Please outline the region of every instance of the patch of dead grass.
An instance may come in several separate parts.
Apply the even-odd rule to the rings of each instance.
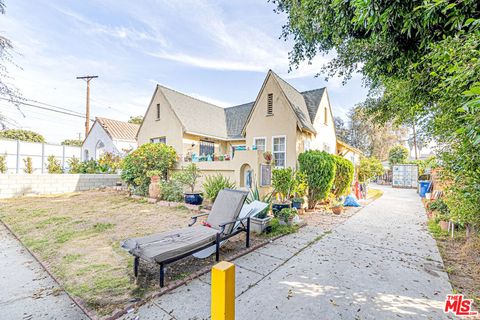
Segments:
[[[112,191],[92,191],[88,192],[46,197],[24,197],[1,201],[0,218],[16,233],[26,246],[38,255],[52,272],[59,278],[69,292],[83,300],[100,315],[108,314],[132,298],[151,290],[152,286],[139,288],[134,282],[132,269],[133,259],[129,254],[120,248],[120,242],[125,239],[183,227],[189,222],[190,212],[185,208],[162,207],[141,202],[130,198],[125,194]],[[184,277],[180,272],[172,277]]]

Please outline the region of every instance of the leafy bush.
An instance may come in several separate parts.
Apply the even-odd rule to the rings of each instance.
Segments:
[[[143,145],[125,157],[122,162],[122,171],[121,178],[131,187],[138,189],[137,193],[146,195],[148,191],[148,187],[151,179],[147,176],[147,172],[153,170],[158,170],[162,173],[162,177],[166,178],[169,169],[173,167],[177,159],[177,155],[173,147],[158,143],[148,143]]]
[[[389,154],[389,161],[391,165],[397,164],[401,164],[406,163],[407,160],[410,153],[408,149],[406,147],[399,145],[397,145],[390,149]]]
[[[69,170],[68,172],[72,174],[80,173],[80,168],[81,164],[80,159],[79,159],[74,156],[73,157],[67,160],[67,163]]]
[[[226,188],[231,189],[235,189],[235,183],[230,181],[228,178],[220,174],[212,176],[207,176],[203,184],[203,188],[205,193],[205,197],[211,201],[214,202],[217,196],[220,191]]]
[[[6,160],[6,155],[0,155],[0,173],[6,173],[8,169],[7,167]]]
[[[359,169],[358,174],[359,181],[363,183],[383,174],[384,173],[384,169],[382,164],[379,160],[374,157],[362,157],[360,161],[360,165]]]
[[[291,225],[281,224],[279,219],[277,218],[272,218],[270,222],[269,221],[269,226],[271,230],[268,234],[268,236],[273,237],[281,235],[294,233],[298,231],[298,225]]]
[[[296,199],[301,199],[303,204],[303,197],[307,194],[308,186],[307,175],[304,173],[296,170],[295,174],[293,190],[293,194]]]
[[[58,174],[63,173],[63,170],[59,160],[58,161],[54,155],[51,155],[47,157],[47,169],[48,173],[53,174]]]
[[[348,160],[340,156],[334,155],[333,158],[335,161],[335,166],[336,168],[335,172],[335,176],[332,189],[332,193],[337,197],[347,194],[349,194],[351,185],[353,180],[354,168],[353,164]]]
[[[61,145],[70,146],[77,146],[81,147],[83,143],[83,140],[77,139],[66,139],[61,142]]]
[[[30,157],[28,157],[23,159],[24,163],[24,167],[23,171],[28,174],[32,174],[33,173],[33,169],[32,158]]]
[[[294,209],[290,208],[285,208],[275,213],[275,218],[277,218],[280,220],[286,222],[284,223],[288,223],[289,219],[293,218],[297,213],[298,212]]]
[[[98,160],[98,164],[99,170],[102,173],[115,173],[121,166],[121,157],[118,155],[113,154],[113,153],[106,152],[102,154]]]
[[[275,169],[272,172],[272,185],[274,189],[274,192],[280,196],[280,202],[284,203],[288,201],[293,190],[294,185],[295,173],[292,168],[288,167],[289,168]]]
[[[314,150],[310,150],[300,154],[298,158],[300,171],[306,174],[308,186],[308,206],[310,209],[314,208],[317,202],[324,199],[328,194],[331,189],[335,175],[335,163],[331,155],[323,151]]]
[[[161,193],[160,197],[162,200],[176,202],[181,202],[183,199],[183,192],[182,185],[178,180],[174,179],[171,179],[167,181],[165,180],[161,180],[160,183]]]
[[[45,142],[45,140],[43,136],[35,132],[29,130],[17,129],[7,129],[9,130],[4,130],[0,131],[0,138],[4,138],[17,140],[31,142]]]
[[[193,193],[195,190],[196,183],[199,177],[200,179],[201,175],[201,174],[200,170],[195,163],[190,163],[188,166],[175,174],[175,179],[179,181],[180,183],[186,187]]]

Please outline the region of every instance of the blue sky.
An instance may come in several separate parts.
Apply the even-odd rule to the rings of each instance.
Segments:
[[[130,115],[144,115],[156,82],[221,106],[235,105],[254,100],[268,70],[272,69],[301,91],[327,86],[335,115],[344,116],[347,110],[365,98],[367,90],[361,86],[361,78],[357,75],[344,87],[339,79],[331,79],[328,83],[321,77],[313,77],[330,57],[319,57],[310,64],[305,64],[288,74],[288,53],[293,43],[278,38],[287,17],[273,13],[274,5],[266,1],[254,0],[205,1],[201,0],[170,1],[154,0],[137,1],[111,0],[96,1],[50,0],[6,0],[7,12],[0,20],[0,33],[11,40],[15,47],[14,61],[22,68],[10,66],[11,82],[15,84],[26,98],[74,110],[83,113],[85,108],[85,82],[74,79],[78,75],[94,74],[100,77],[92,81],[91,103],[92,115],[127,120]],[[58,142],[84,132],[82,119],[26,107],[22,109],[23,114],[4,102],[0,102],[0,112],[14,121],[18,127],[34,130],[44,135],[51,142]]]

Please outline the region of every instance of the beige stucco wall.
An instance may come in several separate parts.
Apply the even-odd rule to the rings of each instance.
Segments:
[[[323,151],[327,151],[324,147],[326,143],[329,147],[328,153],[336,154],[336,138],[334,126],[334,120],[332,116],[331,107],[329,103],[327,91],[325,90],[323,94],[317,114],[313,124],[315,129],[317,133],[315,137],[311,142],[311,149],[315,149]],[[325,108],[327,108],[327,120],[325,125]]]
[[[165,136],[167,144],[175,148],[178,154],[181,154],[183,150],[183,127],[170,106],[169,102],[165,98],[159,90],[156,91],[144,118],[144,122],[139,130],[137,138],[138,142],[138,146],[150,142],[150,138]],[[160,119],[157,121],[156,110],[156,105],[160,103]]]
[[[261,93],[255,105],[249,122],[246,127],[246,143],[248,147],[252,147],[254,137],[266,137],[266,150],[273,152],[272,139],[275,136],[286,136],[286,167],[296,167],[297,153],[297,124],[296,117],[293,111],[278,85],[272,76],[269,76]],[[267,101],[269,93],[273,93],[273,116],[267,116]]]

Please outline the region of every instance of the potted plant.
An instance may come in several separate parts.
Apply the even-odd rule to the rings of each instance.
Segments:
[[[150,176],[149,193],[149,198],[156,199],[160,197],[161,190],[160,185],[160,178],[162,174],[163,173],[159,170],[151,170],[146,173],[149,178]]]
[[[274,169],[272,172],[272,185],[274,189],[274,193],[277,195],[277,200],[273,201],[272,206],[272,210],[274,214],[279,211],[285,208],[291,208],[291,203],[290,198],[293,190],[294,184],[294,177],[295,171],[291,168],[284,168],[280,169]]]
[[[338,215],[342,213],[343,211],[343,202],[337,199],[333,199],[331,202],[331,209],[334,214]]]
[[[271,164],[273,157],[272,153],[268,151],[265,151],[263,154],[263,156],[266,162],[266,164]]]
[[[184,169],[176,174],[175,179],[177,180],[189,190],[184,194],[185,203],[195,205],[201,205],[203,201],[202,193],[198,191],[195,191],[196,182],[201,176],[200,170],[195,163],[191,163]]]
[[[292,208],[285,208],[275,213],[274,216],[279,219],[281,224],[284,224],[291,225],[294,218],[297,214],[297,213],[296,209]]]
[[[435,220],[440,226],[442,230],[448,230],[448,222],[450,218],[450,213],[447,205],[442,198],[440,198],[433,200],[429,205],[429,209],[433,211],[433,215],[435,216]]]
[[[293,189],[293,193],[294,197],[292,199],[292,207],[298,209],[296,210],[302,209],[303,205],[304,201],[305,202],[304,198],[306,194],[308,186],[306,176],[304,173],[297,171],[294,172]]]
[[[254,188],[250,189],[249,195],[246,200],[247,203],[250,203],[254,201],[259,201],[264,202],[270,204],[267,208],[256,215],[250,218],[250,230],[255,233],[259,234],[263,233],[269,224],[272,217],[268,215],[268,210],[269,212],[272,197],[272,193],[269,193],[261,197],[258,185],[255,184]]]

